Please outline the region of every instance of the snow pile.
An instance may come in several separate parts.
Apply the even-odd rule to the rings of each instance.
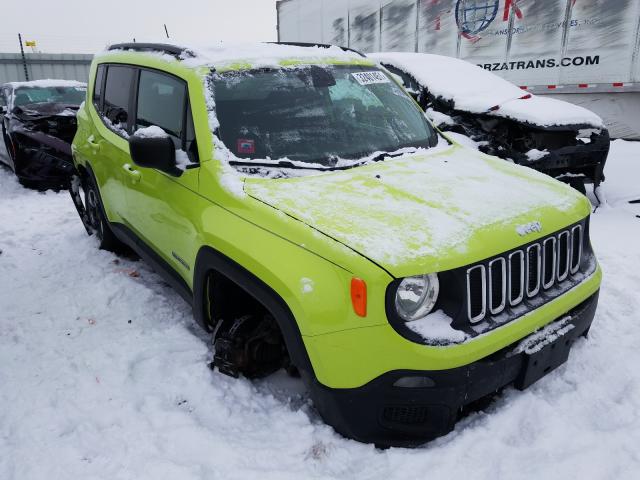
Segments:
[[[448,345],[454,343],[462,343],[467,339],[467,335],[462,331],[454,329],[451,325],[453,320],[443,310],[438,310],[420,319],[405,323],[407,327],[424,338],[429,345]]]
[[[509,118],[541,126],[570,125],[586,124],[599,128],[604,128],[604,124],[602,119],[594,113],[582,107],[560,100],[544,96],[531,95],[531,98],[515,99],[501,103],[499,109],[490,113],[491,115],[505,118]]]
[[[547,149],[543,150],[535,149],[530,149],[526,154],[528,160],[531,161],[535,161],[539,160],[543,158],[549,154],[549,152]]]
[[[147,127],[136,130],[134,134],[135,137],[146,138],[167,138],[168,134],[159,126],[152,125]]]
[[[299,60],[311,63],[332,59],[340,61],[356,61],[373,65],[374,61],[369,61],[358,53],[351,51],[346,51],[336,46],[325,47],[313,46],[306,47],[291,45],[268,43],[239,43],[218,41],[205,44],[175,45],[184,49],[184,53],[179,59],[183,65],[194,68],[205,67],[213,67],[220,71],[234,66],[243,65],[255,68],[281,67],[283,61]],[[168,62],[177,62],[176,57],[159,51],[155,52],[151,51],[143,53]],[[123,49],[101,51],[97,56],[104,57],[121,54],[128,51]]]
[[[598,310],[588,341],[581,339],[574,345],[568,362],[523,392],[507,389],[495,402],[460,422],[453,433],[422,448],[381,450],[339,437],[317,417],[299,381],[281,373],[262,381],[233,380],[206,368],[211,356],[208,338],[193,324],[191,308],[143,263],[97,250],[95,240],[87,237],[67,193],[39,193],[21,188],[7,169],[0,169],[0,454],[0,477],[4,480],[134,479],[149,480],[261,479],[265,480],[334,479],[408,479],[423,471],[432,479],[468,478],[472,479],[565,480],[570,478],[636,480],[640,466],[637,446],[640,442],[640,378],[636,370],[640,360],[638,316],[640,309],[640,220],[627,210],[626,198],[640,198],[640,144],[615,141],[605,171],[610,208],[599,208],[591,220],[592,241],[605,272]]]
[[[476,65],[455,58],[438,55],[415,53],[382,52],[367,55],[382,63],[394,66],[409,74],[433,95],[454,102],[455,109],[475,113],[486,113],[493,116],[515,119],[542,126],[559,125],[586,124],[600,128],[604,126],[602,119],[587,109],[562,101],[528,94],[515,85]],[[493,112],[489,110],[497,106],[501,107]],[[524,96],[530,97],[525,99],[520,98]]]
[[[120,122],[116,124],[111,121],[106,115],[101,115],[101,117],[106,126],[112,130],[119,135],[128,140],[129,138],[129,134]]]
[[[441,112],[436,111],[432,108],[428,108],[425,112],[427,118],[431,120],[435,126],[439,127],[443,125],[454,125],[455,123],[452,117]]]
[[[518,354],[524,352],[529,355],[541,351],[544,347],[553,343],[559,338],[565,335],[575,328],[574,324],[570,324],[571,317],[567,316],[557,321],[547,325],[538,331],[532,334],[524,340],[513,350],[512,354]]]
[[[367,62],[367,59],[352,51],[346,51],[336,46],[332,46],[328,48],[316,46],[303,47],[299,46],[267,43],[238,43],[218,42],[210,45],[196,46],[189,49],[194,53],[195,57],[186,59],[181,62],[188,66],[212,66],[220,70],[245,63],[253,68],[281,67],[283,61],[300,60],[311,63],[333,59],[344,61],[350,61]]]
[[[24,87],[31,88],[39,88],[62,87],[71,87],[82,88],[86,89],[87,85],[86,83],[73,80],[49,79],[43,79],[39,80],[9,82],[6,84],[14,88],[20,88]]]

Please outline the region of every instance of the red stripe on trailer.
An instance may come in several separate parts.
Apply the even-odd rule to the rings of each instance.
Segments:
[[[523,90],[527,90],[528,88],[528,86],[520,86],[519,88]]]
[[[547,88],[550,89],[555,89],[558,87],[555,85],[547,85]]]
[[[623,87],[624,85],[624,83],[622,82],[617,82],[613,83],[613,86],[616,87]]]
[[[578,87],[581,88],[588,88],[589,86],[589,84],[578,84]]]

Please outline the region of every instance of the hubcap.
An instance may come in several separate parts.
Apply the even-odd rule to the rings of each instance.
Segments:
[[[87,193],[87,213],[89,217],[89,221],[91,225],[96,231],[101,238],[102,236],[102,223],[100,217],[97,195],[94,189],[90,187]]]

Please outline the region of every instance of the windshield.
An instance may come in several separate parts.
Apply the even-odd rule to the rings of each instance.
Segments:
[[[52,87],[21,87],[16,90],[13,105],[18,106],[39,103],[58,103],[79,106],[86,96],[86,87],[50,86]]]
[[[324,65],[257,71],[236,71],[213,75],[213,84],[216,112],[220,125],[217,134],[222,141],[238,158],[256,161],[260,159],[280,159],[317,164],[330,167],[363,158],[377,152],[394,152],[405,147],[430,147],[436,144],[436,134],[412,99],[385,73],[372,66],[344,66]]]

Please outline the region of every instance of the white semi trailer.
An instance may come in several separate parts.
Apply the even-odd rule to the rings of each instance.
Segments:
[[[548,94],[588,108],[603,117],[613,138],[640,139],[640,0],[281,0],[277,3],[278,17],[278,39],[283,42],[329,43],[350,47],[364,52],[385,51],[413,51],[439,54],[460,58],[475,63],[536,94]]]

